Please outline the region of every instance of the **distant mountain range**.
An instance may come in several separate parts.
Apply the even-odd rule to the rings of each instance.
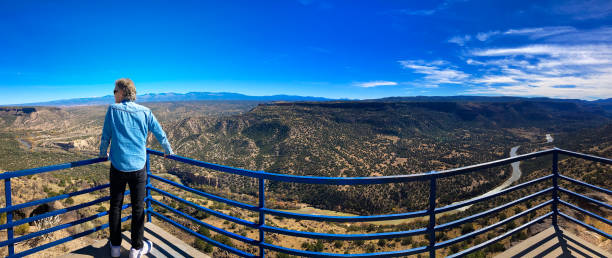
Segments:
[[[237,93],[221,92],[190,92],[185,94],[177,93],[171,93],[145,94],[137,96],[137,102],[164,102],[187,101],[259,101],[263,102],[280,101],[321,101],[340,100],[338,99],[331,99],[320,97],[285,95],[259,96],[251,96]],[[11,106],[78,106],[101,105],[107,105],[114,102],[114,98],[111,94],[107,96],[87,98],[80,98],[59,100],[44,102],[29,103],[10,105]]]
[[[177,93],[156,93],[137,95],[137,102],[166,102],[189,101],[248,101],[271,102],[279,101],[296,102],[347,101],[352,101],[349,99],[333,99],[320,97],[289,95],[253,96],[236,93],[224,92],[190,92],[185,94]],[[597,105],[608,111],[612,111],[612,98],[589,101],[577,99],[558,99],[542,97],[531,98],[504,96],[412,96],[410,97],[390,97],[378,99],[362,100],[362,102],[464,102],[510,102],[523,101],[554,102],[577,103],[589,105]],[[1,106],[80,106],[107,105],[114,102],[114,97],[111,95],[101,97],[81,98],[59,100],[44,102],[29,103],[9,105],[0,105]]]

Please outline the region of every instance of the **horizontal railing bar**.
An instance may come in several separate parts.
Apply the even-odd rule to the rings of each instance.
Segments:
[[[404,175],[385,176],[373,177],[328,177],[306,176],[301,176],[273,173],[235,168],[196,160],[175,155],[167,156],[166,158],[193,165],[233,174],[257,178],[262,178],[276,181],[287,182],[313,184],[344,185],[363,185],[376,184],[395,183],[427,180],[435,176],[441,176],[443,177],[499,166],[526,159],[534,158],[552,153],[554,149],[547,150],[526,154],[495,161],[453,169],[438,172]],[[159,156],[164,156],[163,152],[147,149],[147,152]]]
[[[446,223],[441,225],[435,226],[436,231],[442,230],[460,225],[477,219],[498,211],[511,207],[517,204],[522,202],[545,194],[552,191],[554,189],[551,187],[535,193],[521,198],[505,204],[474,215]]]
[[[442,242],[436,244],[436,249],[443,248],[456,243],[463,241],[467,239],[484,233],[521,217],[529,213],[537,210],[542,208],[547,205],[551,204],[554,200],[549,200],[544,202],[529,209],[516,214],[510,217],[500,221],[494,224],[487,226],[475,231],[468,233],[446,241]]]
[[[339,222],[363,222],[376,221],[391,220],[411,218],[418,217],[422,217],[427,215],[427,211],[425,210],[406,213],[385,215],[359,216],[334,216],[320,215],[304,214],[282,211],[266,208],[262,208],[261,211],[268,214],[285,217],[299,219],[312,220],[316,221]]]
[[[450,205],[435,209],[435,213],[441,213],[456,209],[482,201],[490,199],[513,191],[519,189],[535,184],[553,177],[553,175],[549,175],[547,176],[541,177],[537,179],[507,188],[501,191],[494,194],[489,195],[475,199],[455,204]]]
[[[3,208],[0,208],[0,213],[4,213],[7,212],[21,209],[54,201],[65,199],[67,198],[84,194],[107,188],[111,185],[109,184],[104,184],[91,188],[70,193],[59,195],[52,197],[47,198],[29,202],[11,206]]]
[[[307,251],[289,248],[265,243],[260,244],[265,248],[271,250],[288,254],[307,257],[393,257],[406,256],[421,253],[427,251],[427,247],[426,246],[409,249],[405,250],[397,251],[393,251],[374,253],[348,254],[327,253]]]
[[[325,233],[307,232],[292,230],[285,229],[264,225],[260,227],[264,230],[264,231],[274,233],[299,237],[308,238],[318,239],[339,240],[364,240],[383,239],[403,237],[424,234],[427,232],[427,228],[422,228],[413,230],[397,232],[391,232],[368,234],[333,234]]]
[[[257,178],[262,178],[282,182],[287,182],[311,184],[345,185],[375,184],[394,183],[414,181],[420,180],[424,180],[429,177],[425,174],[400,175],[394,176],[368,177],[328,177],[306,176],[300,176],[248,170],[210,163],[179,156],[175,155],[166,156],[166,158],[193,165],[227,173],[250,177]],[[163,156],[163,153],[159,151],[148,149],[148,153],[160,156]]]
[[[612,205],[602,202],[586,196],[576,193],[564,188],[560,187],[559,189],[560,191],[573,196],[578,197],[582,199],[586,200],[608,209],[612,209]]]
[[[187,232],[211,244],[223,249],[240,256],[245,257],[249,257],[256,258],[257,256],[229,246],[209,238],[198,233],[176,222],[153,210],[148,210],[151,214],[174,226]]]
[[[198,210],[204,211],[214,216],[227,220],[243,225],[253,228],[257,228],[258,227],[257,223],[230,216],[199,205],[189,201],[183,199],[170,193],[164,191],[160,189],[154,187],[150,187],[150,189],[163,195],[193,207]]]
[[[597,228],[585,223],[570,216],[562,212],[559,212],[559,216],[560,215],[565,218],[586,228],[599,234],[609,239],[612,239],[612,235],[609,234]]]
[[[612,159],[604,158],[591,155],[560,149],[556,149],[559,153],[587,160],[598,162],[612,165]]]
[[[582,186],[588,187],[594,190],[602,192],[607,194],[612,195],[612,190],[610,190],[600,187],[583,182],[569,177],[563,175],[559,175],[559,177],[566,180]]]
[[[595,218],[611,226],[612,226],[612,221],[609,220],[594,213],[587,210],[581,208],[570,203],[566,202],[562,200],[559,200],[560,203],[570,208],[583,213],[590,216]]]
[[[468,254],[476,251],[510,236],[513,234],[545,219],[553,214],[552,211],[535,219],[514,229],[507,232],[501,235],[486,241],[482,243],[464,250],[460,252],[447,256],[449,257],[462,257]]]
[[[257,212],[258,208],[255,206],[239,202],[221,197],[208,193],[189,187],[183,185],[161,177],[154,175],[148,175],[152,178],[165,183],[176,187],[196,194],[206,198],[225,203],[234,206],[244,209]]]
[[[466,173],[504,165],[519,161],[538,157],[546,155],[551,154],[556,150],[552,149],[547,149],[549,150],[544,150],[516,156],[498,160],[484,163],[457,168],[440,171],[439,170],[437,174],[438,178],[443,177],[447,177]]]
[[[109,227],[108,223],[101,225],[93,228],[73,235],[54,241],[22,252],[10,257],[21,257],[29,255],[58,245],[67,242],[71,241],[98,231],[103,230]],[[121,219],[121,223],[131,219],[131,214]]]
[[[74,226],[105,216],[108,214],[108,210],[94,215],[74,221],[42,230],[18,237],[11,240],[7,240],[0,243],[0,247],[8,245],[13,244],[47,234]],[[121,211],[131,206],[131,204],[126,204],[122,206]]]
[[[53,165],[35,168],[20,170],[16,171],[6,172],[0,174],[0,179],[4,179],[32,175],[47,172],[59,170],[76,167],[107,161],[107,158],[94,158],[90,159],[72,162]]]
[[[77,205],[62,209],[60,209],[45,213],[34,216],[20,220],[0,225],[0,230],[6,229],[12,227],[42,219],[49,217],[66,213],[71,211],[76,210],[87,207],[106,201],[110,200],[110,196],[106,196],[93,201],[88,202],[86,203],[82,203]],[[124,193],[129,195],[129,190]]]
[[[240,235],[222,229],[201,221],[187,214],[173,208],[161,202],[154,199],[150,199],[151,203],[158,205],[172,212],[190,220],[194,222],[199,225],[200,225],[217,232],[240,241],[246,243],[253,245],[257,245],[258,241],[250,238],[244,237]]]

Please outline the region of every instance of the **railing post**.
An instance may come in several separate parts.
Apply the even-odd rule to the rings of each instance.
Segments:
[[[11,190],[11,185],[10,178],[6,178],[5,181],[5,194],[6,206],[7,208],[11,206],[12,206],[11,195],[12,197]],[[10,241],[14,239],[13,227],[9,227],[7,230],[7,240]],[[6,223],[12,223],[13,217],[13,211],[8,211],[6,215]],[[14,244],[12,243],[8,245],[8,256],[13,256],[14,254]]]
[[[552,198],[553,196],[552,208],[553,212],[552,221],[553,226],[558,226],[557,222],[559,210],[558,212],[558,205],[559,201],[558,190],[559,189],[558,182],[559,173],[558,170],[558,152],[556,147],[554,153],[553,151],[552,172],[553,175],[552,180],[553,185]]]
[[[429,247],[428,245],[429,253],[429,257],[434,258],[436,250],[435,249],[435,245],[436,241],[435,236],[435,228],[436,220],[435,216],[436,200],[436,182],[437,178],[436,171],[430,172],[429,203],[428,211],[429,219],[429,223],[427,228],[429,239]]]
[[[151,199],[150,180],[151,171],[150,170],[150,155],[147,151],[146,158],[146,171],[147,175],[146,180],[146,200],[147,208],[145,211],[147,215],[147,222],[151,222],[151,214],[148,210],[153,210],[150,199]]]
[[[260,209],[259,212],[259,219],[258,223],[259,229],[259,257],[265,257],[265,250],[262,244],[263,244],[265,239],[265,235],[263,229],[261,228],[265,223],[265,214],[262,210],[265,206],[265,179],[263,178],[259,178],[259,203],[258,208]]]

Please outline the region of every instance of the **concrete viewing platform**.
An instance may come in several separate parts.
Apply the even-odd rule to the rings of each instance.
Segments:
[[[555,227],[551,227],[529,238],[510,248],[504,252],[496,256],[496,258],[509,257],[541,257],[546,258],[551,257],[602,257],[600,258],[612,257],[612,254],[611,254],[592,244],[570,233],[566,229]]]
[[[145,225],[144,238],[150,240],[153,244],[153,251],[145,256],[146,257],[153,257],[157,258],[172,257],[198,257],[209,258],[209,256],[197,250],[175,236],[169,233],[152,223],[146,223]],[[110,250],[108,240],[99,240],[90,245],[74,251],[60,257],[64,258],[75,258],[98,257],[110,257]],[[129,230],[122,233],[123,241],[121,247],[121,257],[129,257],[129,251],[131,247],[130,236]]]

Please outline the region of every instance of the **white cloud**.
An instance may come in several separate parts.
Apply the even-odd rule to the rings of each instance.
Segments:
[[[492,84],[503,84],[514,83],[518,82],[511,76],[503,75],[501,76],[487,76],[473,80],[477,83]]]
[[[436,9],[424,9],[422,10],[401,10],[400,12],[404,14],[422,16],[427,16],[435,14],[438,10]]]
[[[562,14],[569,15],[573,18],[577,20],[598,19],[609,17],[612,13],[612,2],[608,0],[572,0],[570,1],[559,1],[557,6],[553,7],[552,11],[558,14]]]
[[[569,26],[552,26],[548,27],[525,28],[517,29],[511,29],[504,32],[504,35],[520,35],[527,36],[532,39],[538,39],[548,37],[555,35],[563,34],[577,31],[576,28]]]
[[[472,82],[479,86],[471,88],[465,93],[495,94],[525,96],[544,96],[562,98],[607,98],[612,97],[612,50],[612,44],[605,44],[576,44],[572,45],[550,44],[540,44],[507,48],[495,48],[475,50],[470,53],[473,59],[468,59],[468,64],[480,66],[486,69],[481,76],[473,76]]]
[[[368,88],[382,86],[394,86],[399,84],[397,82],[389,81],[369,81],[371,82],[367,82],[355,83],[354,85],[359,87]]]
[[[562,98],[578,98],[587,99],[612,97],[612,26],[607,26],[585,30],[569,26],[543,26],[545,27],[520,28],[482,32],[471,35],[458,35],[447,41],[463,47],[461,59],[465,60],[465,70],[446,62],[400,61],[402,66],[424,76],[422,81],[417,80],[415,83],[435,86],[441,83],[462,84],[469,89],[464,93],[473,94],[487,94],[529,96],[542,96]],[[512,40],[503,40],[503,48],[490,39],[506,38],[513,37]],[[474,48],[473,44],[486,41],[486,45],[480,44],[481,48]],[[474,71],[470,75],[462,71]],[[523,38],[519,41],[515,40],[517,36]],[[528,42],[518,44],[508,42]]]
[[[461,84],[465,82],[469,76],[469,75],[453,67],[447,62],[442,60],[427,62],[420,60],[403,60],[398,62],[403,68],[412,70],[415,73],[424,75],[421,85],[425,87],[435,87],[440,84]]]
[[[612,27],[602,27],[596,29],[577,31],[579,30],[574,31],[574,32],[551,36],[551,37],[546,39],[547,42],[564,43],[570,42],[573,43],[606,43],[612,41]]]
[[[500,32],[498,31],[491,31],[487,32],[482,32],[478,33],[475,37],[479,40],[481,41],[485,41],[489,39],[491,37],[500,34]]]
[[[448,42],[450,43],[454,43],[459,45],[460,46],[464,46],[466,42],[470,41],[471,40],[471,36],[469,35],[466,35],[462,36],[455,36],[449,39]]]
[[[472,36],[473,35],[454,36],[446,42],[454,43],[463,46],[474,38],[482,42],[486,41],[495,36],[501,35],[506,36],[524,36],[534,40],[537,39],[546,39],[548,40],[554,37],[559,37],[563,35],[567,35],[579,31],[575,28],[570,26],[550,26],[546,27],[525,28],[515,29],[510,29],[503,32],[498,30],[485,32],[480,32]],[[612,38],[612,29],[609,30],[611,31],[605,34],[606,38]]]
[[[465,2],[468,0],[446,0],[436,6],[435,8],[431,9],[422,9],[418,10],[404,9],[400,10],[401,13],[409,15],[423,16],[427,16],[432,15],[440,11],[447,9],[456,2]]]

